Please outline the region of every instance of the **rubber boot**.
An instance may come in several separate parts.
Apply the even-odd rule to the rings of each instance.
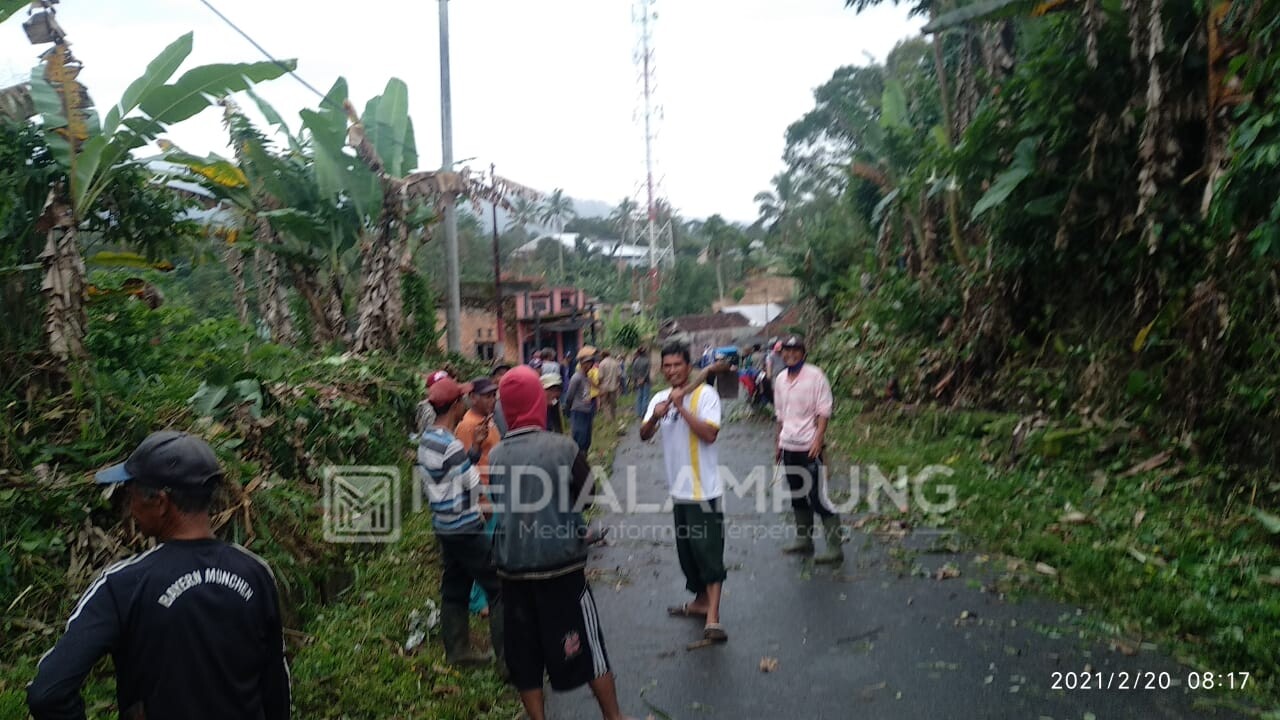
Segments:
[[[813,559],[816,564],[839,564],[845,559],[841,546],[843,542],[842,533],[842,525],[838,515],[822,517],[823,530],[826,543],[826,551]]]
[[[500,678],[505,681],[510,680],[510,673],[505,658],[505,646],[504,603],[500,600],[490,603],[489,625],[491,641],[496,662],[496,670]]]
[[[489,657],[473,648],[470,642],[468,608],[467,604],[444,604],[441,610],[441,632],[446,654],[446,662],[451,665],[466,667],[482,666],[488,663]]]
[[[814,545],[812,539],[814,516],[812,509],[806,508],[794,508],[797,537],[795,541],[783,547],[783,552],[787,554],[811,554],[814,550]]]

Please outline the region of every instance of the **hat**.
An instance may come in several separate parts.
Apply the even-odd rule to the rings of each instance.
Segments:
[[[546,429],[547,417],[547,400],[538,374],[530,368],[518,367],[506,374],[500,382],[500,401],[503,413],[511,430],[529,427]]]
[[[578,362],[589,360],[593,360],[597,350],[594,346],[588,345],[584,345],[579,351],[577,355]]]
[[[789,335],[781,342],[781,347],[785,349],[796,349],[805,350],[806,348],[804,340],[800,335]]]
[[[469,384],[472,386],[471,392],[480,395],[496,393],[498,389],[498,385],[489,377],[483,376],[475,379]]]
[[[432,372],[427,375],[426,383],[428,388],[430,388],[441,379],[449,377],[448,371],[442,370],[438,370]]]
[[[471,391],[472,387],[471,383],[459,384],[448,375],[433,382],[428,392],[428,400],[434,407],[439,408],[447,407],[457,400]]]
[[[490,374],[491,376],[496,375],[501,372],[511,370],[513,366],[510,363],[502,362],[495,365],[492,369]]]
[[[541,375],[541,384],[544,389],[549,389],[553,387],[561,387],[563,383],[561,377],[557,374]]]
[[[213,478],[222,476],[223,472],[211,447],[201,438],[180,431],[160,431],[151,434],[137,447],[125,462],[108,468],[96,474],[95,479],[98,484],[115,484],[133,481],[153,487],[192,487],[202,485]]]

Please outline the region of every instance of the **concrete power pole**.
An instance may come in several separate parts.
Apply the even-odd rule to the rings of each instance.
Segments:
[[[456,208],[456,197],[446,197],[444,210],[446,271],[448,286],[448,306],[446,312],[446,339],[448,352],[461,353],[460,317],[461,311]],[[451,115],[451,97],[448,28],[448,0],[439,0],[439,20],[441,88],[442,170],[453,171],[453,157]]]

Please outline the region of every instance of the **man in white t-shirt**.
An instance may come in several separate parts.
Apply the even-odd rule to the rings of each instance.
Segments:
[[[661,370],[672,387],[656,394],[650,402],[640,430],[641,439],[648,441],[661,429],[668,488],[672,496],[677,552],[688,590],[696,595],[693,601],[668,608],[672,616],[705,618],[704,639],[722,643],[729,638],[720,621],[719,612],[722,584],[726,577],[724,562],[724,520],[716,443],[721,419],[720,399],[717,392],[702,382],[690,384],[691,359],[688,347],[674,342],[662,349]]]

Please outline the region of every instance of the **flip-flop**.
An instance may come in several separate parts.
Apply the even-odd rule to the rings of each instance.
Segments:
[[[688,602],[683,604],[674,606],[668,606],[667,611],[669,616],[678,617],[693,617],[698,618],[705,617],[706,611],[698,611],[690,609]]]
[[[722,625],[718,623],[708,623],[704,629],[704,639],[713,642],[727,642],[728,636]]]

